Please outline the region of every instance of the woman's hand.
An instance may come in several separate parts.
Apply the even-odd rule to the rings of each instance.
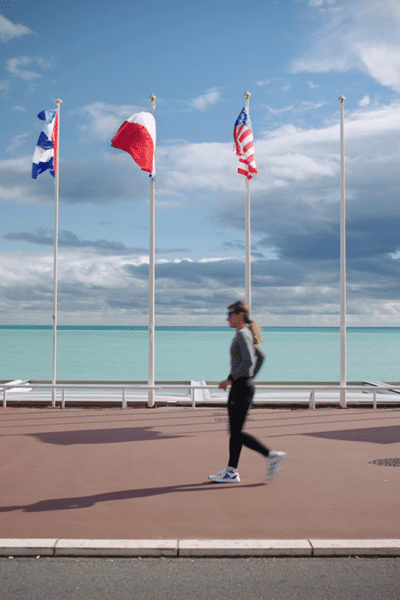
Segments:
[[[231,384],[231,381],[228,379],[223,381],[219,384],[219,389],[226,391],[227,387]]]

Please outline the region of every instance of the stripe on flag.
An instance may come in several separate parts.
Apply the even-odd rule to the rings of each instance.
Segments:
[[[149,172],[153,177],[155,174],[155,163],[154,158],[156,142],[156,126],[155,119],[152,113],[148,112],[141,112],[133,115],[122,124],[117,133],[112,140],[111,146],[123,150],[129,153],[142,170]]]
[[[53,110],[42,111],[36,116],[40,119],[46,122],[41,133],[34,152],[32,168],[32,177],[36,179],[38,175],[47,170],[50,170],[51,175],[55,177],[57,170],[57,146],[58,124],[58,109],[51,109]]]
[[[239,161],[244,165],[243,167],[239,166],[238,173],[245,175],[249,181],[258,171],[254,155],[254,144],[253,135],[250,118],[246,106],[241,112],[235,123],[234,130],[234,151],[239,158]]]

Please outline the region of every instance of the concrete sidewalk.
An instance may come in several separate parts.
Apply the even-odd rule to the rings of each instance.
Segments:
[[[280,410],[252,409],[246,428],[273,449],[287,451],[288,458],[279,477],[269,484],[264,484],[264,458],[244,448],[240,465],[241,484],[211,484],[207,476],[226,467],[228,444],[226,410],[222,408],[187,409],[167,407],[154,409],[107,409],[63,410],[10,408],[0,409],[0,483],[0,537],[12,547],[12,540],[34,539],[30,543],[34,552],[39,547],[36,540],[47,540],[50,555],[67,540],[149,540],[149,545],[160,546],[162,540],[172,542],[172,554],[182,552],[187,542],[198,547],[202,540],[218,540],[222,548],[232,541],[238,555],[238,544],[266,548],[273,539],[285,549],[296,541],[305,546],[306,555],[315,555],[318,545],[340,546],[342,540],[356,540],[355,548],[378,548],[385,546],[400,555],[400,511],[399,500],[400,468],[372,463],[384,459],[384,465],[398,464],[400,456],[400,411],[359,409]]]

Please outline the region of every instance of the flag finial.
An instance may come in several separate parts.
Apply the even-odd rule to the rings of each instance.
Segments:
[[[60,99],[55,99],[54,102],[58,105],[60,105],[63,101]]]
[[[346,99],[343,95],[341,97],[340,95],[339,101],[343,104]]]
[[[244,93],[244,97],[246,98],[247,101],[251,96],[251,93],[249,91],[246,91],[245,95]]]

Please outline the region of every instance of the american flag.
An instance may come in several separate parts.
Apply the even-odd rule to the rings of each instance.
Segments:
[[[258,171],[255,161],[254,152],[254,144],[250,118],[246,106],[241,112],[235,123],[234,130],[234,151],[243,165],[238,167],[238,173],[245,175],[249,181]]]

